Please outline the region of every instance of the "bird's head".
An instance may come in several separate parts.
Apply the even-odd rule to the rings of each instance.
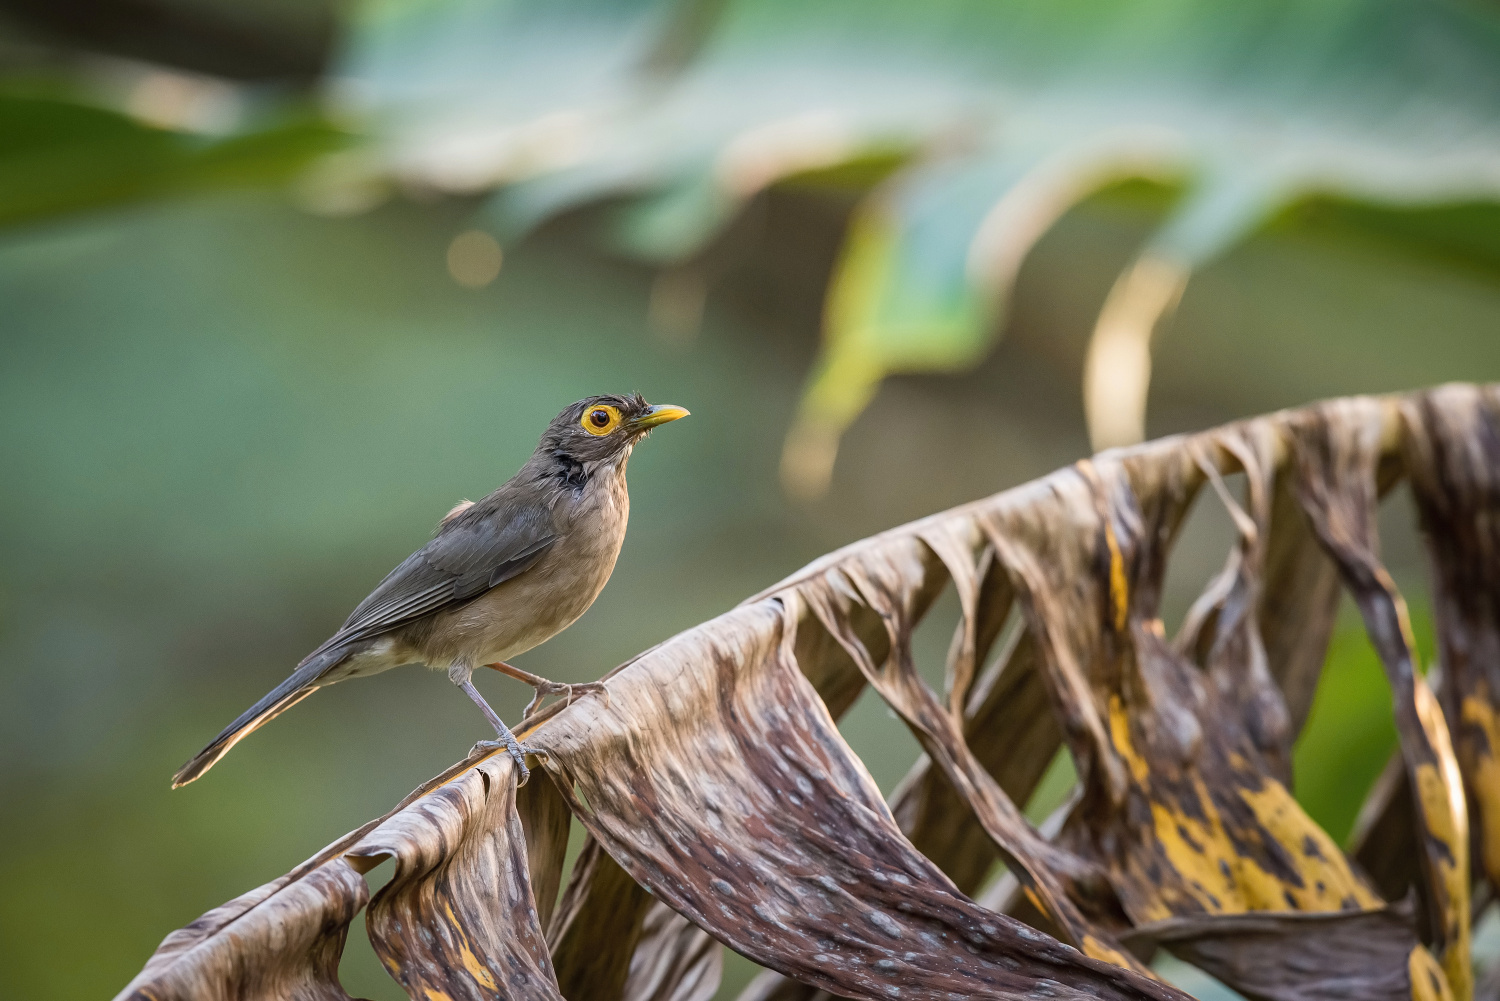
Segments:
[[[649,405],[638,393],[624,396],[609,395],[590,397],[568,406],[555,418],[544,435],[539,450],[562,454],[581,463],[589,464],[627,456],[635,443],[656,426],[688,416],[690,411],[675,405]]]

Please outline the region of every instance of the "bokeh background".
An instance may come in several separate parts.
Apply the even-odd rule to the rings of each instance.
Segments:
[[[849,11],[826,4],[813,46],[790,44],[811,16],[771,4],[557,4],[540,24],[532,4],[458,0],[354,6],[203,0],[0,2],[0,711],[0,996],[38,1001],[112,996],[172,928],[282,872],[395,801],[485,736],[482,719],[443,678],[412,669],[321,692],[241,745],[202,782],[172,793],[171,772],[326,636],[458,499],[485,494],[523,462],[550,416],[581,395],[635,390],[694,411],[639,448],[631,466],[633,521],[613,582],[579,624],[518,662],[556,680],[590,680],[639,650],[715,614],[824,552],[887,527],[1034,478],[1091,452],[1083,374],[1100,313],[1123,274],[1153,255],[1193,274],[1178,305],[1146,318],[1155,335],[1145,432],[1155,437],[1329,396],[1500,378],[1499,159],[1484,159],[1500,128],[1463,130],[1465,114],[1500,110],[1500,21],[1479,4],[1346,3],[1315,18],[1291,3],[1235,34],[1209,31],[1217,4],[1116,4],[1103,25],[1081,7],[1033,30],[1046,41],[975,54],[972,4],[910,14],[927,60],[890,58],[898,18],[867,40]],[[959,283],[963,323],[927,302],[953,275],[902,272],[931,259],[930,205],[903,202],[933,163],[952,169],[953,129],[991,91],[1037,118],[1065,91],[1079,120],[1111,119],[1107,73],[1077,74],[1078,60],[1104,51],[1188,70],[1157,75],[1147,111],[1179,124],[1213,109],[1191,73],[1216,81],[1270,138],[1180,125],[1190,149],[1311,145],[1324,169],[1384,145],[1407,158],[1379,185],[1327,168],[1316,185],[1281,179],[1217,218],[1194,200],[1224,161],[1206,153],[1192,169],[1108,170],[1053,210],[1000,302]],[[942,135],[798,124],[839,152],[807,158],[704,206],[681,194],[703,180],[680,167],[754,117],[725,86],[653,120],[641,108],[716,59],[715,30],[738,26],[724,59],[761,60],[786,83],[775,110],[824,108],[832,91],[915,93],[910,122],[948,108]],[[1339,839],[1394,746],[1389,697],[1377,662],[1347,608],[1296,761],[1297,798]],[[535,162],[519,174],[496,136],[603,93],[613,121],[671,174],[609,179]],[[1229,527],[1208,504],[1191,518],[1169,574],[1168,629],[1226,555]],[[887,792],[917,756],[916,742],[868,695],[842,726]],[[1419,543],[1400,491],[1384,510],[1385,551],[1431,653]],[[847,428],[823,492],[784,483],[783,446],[797,425]],[[663,244],[619,239],[640,191],[688,219]],[[899,315],[843,327],[827,291],[874,284]],[[355,925],[344,967],[352,995],[397,1000]],[[906,213],[920,235],[869,275],[869,222]],[[514,720],[531,692],[500,677],[479,681],[501,714]],[[1427,59],[1481,69],[1462,92],[1418,71]],[[1277,67],[1330,94],[1313,123]],[[946,635],[939,626],[920,634],[924,666],[938,676]],[[1031,807],[1042,812],[1070,781],[1065,759]],[[1181,237],[1208,214],[1215,237],[1179,254]],[[732,957],[721,996],[731,997],[753,968]],[[844,357],[874,358],[864,375],[828,376]],[[1402,62],[1401,28],[1434,51]],[[982,211],[971,211],[950,241],[971,242]],[[1216,989],[1173,967],[1191,990]],[[950,67],[970,73],[955,98]],[[1382,84],[1353,98],[1350,80]]]

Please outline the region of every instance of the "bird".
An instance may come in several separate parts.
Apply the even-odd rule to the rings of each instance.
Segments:
[[[654,428],[690,415],[676,405],[650,405],[638,394],[591,396],[567,407],[548,425],[532,455],[512,478],[478,502],[460,502],[441,521],[431,540],[401,563],[361,602],[337,631],[303,659],[289,677],[231,723],[173,776],[173,789],[201,777],[240,740],[321,687],[413,663],[447,671],[449,679],[473,700],[497,733],[498,741],[481,741],[475,748],[506,749],[515,761],[521,784],[529,777],[524,755],[538,752],[522,744],[472,684],[476,668],[490,667],[536,688],[527,716],[546,695],[603,692],[603,684],[569,685],[555,683],[510,665],[506,661],[548,640],[575,622],[592,604],[612,574],[625,535],[629,510],[625,468],[635,446]]]

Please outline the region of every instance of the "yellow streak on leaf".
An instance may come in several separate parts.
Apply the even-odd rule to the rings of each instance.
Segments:
[[[1327,834],[1305,814],[1283,785],[1266,777],[1259,790],[1239,789],[1238,793],[1270,839],[1283,846],[1302,884],[1284,881],[1237,852],[1201,778],[1191,778],[1202,817],[1192,817],[1154,799],[1150,800],[1156,838],[1192,898],[1209,913],[1235,913],[1288,910],[1288,894],[1299,911],[1339,911],[1350,898],[1362,908],[1383,907],[1381,900],[1355,877],[1342,852]],[[1116,749],[1128,765],[1132,776],[1149,795],[1149,765],[1133,746],[1124,707],[1117,695],[1110,702],[1111,739]],[[1163,920],[1175,915],[1169,901],[1157,899],[1145,920]]]
[[[451,904],[445,906],[445,911],[450,923],[450,927],[459,933],[457,941],[461,954],[461,960],[464,968],[474,980],[488,990],[493,991],[498,988],[491,972],[472,951],[466,936],[462,932],[464,924],[454,912]]]
[[[1425,947],[1418,944],[1409,954],[1408,965],[1412,1001],[1454,1001],[1454,995],[1443,970]]]
[[[1114,621],[1114,627],[1117,632],[1123,632],[1127,623],[1129,591],[1121,551],[1111,523],[1106,517],[1104,521],[1106,543],[1110,558],[1110,592]]]
[[[1111,963],[1129,969],[1138,969],[1137,965],[1125,954],[1090,935],[1084,935],[1081,943],[1083,953],[1090,958]]]
[[[1473,973],[1471,959],[1469,830],[1467,808],[1462,781],[1447,725],[1434,695],[1424,679],[1415,677],[1414,704],[1419,719],[1437,759],[1437,764],[1422,764],[1415,769],[1414,782],[1417,796],[1427,822],[1428,835],[1446,845],[1448,857],[1439,876],[1444,884],[1448,910],[1444,916],[1447,944],[1441,959],[1456,998],[1466,1001],[1473,995]]]
[[[1286,887],[1298,901],[1300,909],[1309,911],[1338,910],[1346,898],[1351,898],[1363,909],[1383,908],[1384,901],[1355,876],[1340,848],[1303,810],[1286,788],[1277,781],[1267,778],[1259,791],[1241,790],[1241,797],[1251,808],[1262,826],[1292,854],[1305,885],[1300,889]],[[1310,842],[1317,849],[1312,855],[1306,850]],[[1285,885],[1276,880],[1277,891]],[[1273,902],[1268,909],[1280,909]],[[1317,889],[1320,881],[1325,889]]]
[[[1492,881],[1500,882],[1500,760],[1495,757],[1495,749],[1500,746],[1500,722],[1488,700],[1477,696],[1469,696],[1464,699],[1461,706],[1461,717],[1464,723],[1477,727],[1484,733],[1487,747],[1471,765],[1472,771],[1471,780],[1483,825],[1482,859],[1485,871]]]
[[[1150,768],[1146,760],[1135,751],[1129,731],[1129,721],[1120,696],[1111,693],[1109,705],[1111,740],[1117,753],[1126,761],[1133,779],[1140,784],[1146,783],[1150,775]]]
[[[1467,871],[1467,838],[1458,838],[1454,817],[1449,807],[1449,790],[1436,765],[1422,764],[1415,769],[1414,777],[1417,797],[1424,807],[1423,814],[1427,822],[1427,835],[1445,846],[1450,858],[1441,864],[1442,871],[1438,875],[1444,885],[1448,906],[1443,918],[1447,930],[1448,946],[1443,955],[1443,966],[1464,996],[1470,996],[1461,986],[1470,979],[1466,974],[1469,961],[1469,936]],[[1462,967],[1456,968],[1461,959]]]

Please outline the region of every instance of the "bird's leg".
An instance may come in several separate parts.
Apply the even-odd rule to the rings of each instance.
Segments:
[[[525,753],[545,753],[521,744],[495,711],[487,703],[468,678],[458,682],[460,688],[474,701],[494,728],[500,738],[498,742],[482,741],[475,745],[476,749],[482,746],[502,746],[511,754],[519,773],[519,785],[524,785],[529,777],[529,770],[525,762]]]
[[[533,687],[535,694],[523,712],[523,719],[529,718],[539,706],[543,698],[550,695],[565,695],[569,705],[579,692],[586,694],[594,693],[603,694],[608,703],[608,692],[603,682],[596,682],[569,684],[553,682],[504,662],[483,665]]]

